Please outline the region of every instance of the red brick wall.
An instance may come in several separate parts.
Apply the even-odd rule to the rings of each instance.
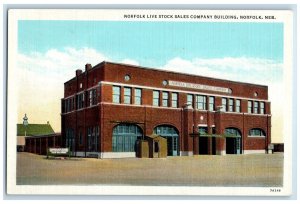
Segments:
[[[79,130],[83,133],[83,144],[76,143],[76,151],[85,151],[86,137],[86,133],[87,127],[99,125],[101,138],[100,147],[101,151],[112,151],[112,131],[114,126],[121,122],[136,122],[148,136],[152,133],[154,128],[159,125],[165,124],[174,126],[178,131],[180,136],[179,141],[181,151],[193,151],[197,153],[198,138],[194,138],[189,134],[197,132],[199,124],[206,124],[210,127],[215,124],[217,134],[223,134],[226,127],[233,127],[238,128],[242,134],[243,150],[258,149],[265,149],[270,142],[270,130],[271,124],[270,119],[265,115],[255,115],[247,114],[247,99],[241,100],[241,111],[245,113],[221,113],[206,111],[192,110],[186,111],[182,109],[186,103],[187,97],[187,93],[178,92],[178,108],[156,108],[152,107],[153,95],[152,97],[153,90],[165,89],[174,90],[175,93],[178,89],[195,92],[198,90],[167,86],[162,85],[162,80],[171,80],[192,83],[231,88],[234,92],[231,94],[220,94],[225,95],[229,98],[233,96],[251,98],[251,100],[268,99],[268,91],[267,87],[248,84],[188,75],[181,75],[177,73],[167,72],[150,69],[145,69],[110,63],[101,63],[86,73],[86,72],[65,83],[65,97],[76,94],[76,93],[94,86],[100,81],[117,83],[149,87],[149,89],[142,88],[142,106],[118,104],[112,104],[112,85],[103,83],[100,87],[99,105],[94,107],[72,112],[66,114],[62,113],[62,134],[64,137],[66,128],[73,128],[75,131],[77,142]],[[248,133],[251,128],[261,128],[267,133],[267,138],[248,137]],[[215,96],[215,107],[222,105],[221,100],[222,96]],[[266,113],[270,114],[270,103],[266,101],[265,106]],[[123,79],[126,73],[132,77],[128,82]],[[121,86],[121,103],[123,103],[124,86]],[[224,141],[217,140],[217,146],[224,146]],[[132,88],[132,103],[134,103],[134,88]],[[200,92],[214,94],[214,92],[205,90]],[[171,104],[171,95],[172,91],[169,91],[169,104]],[[162,102],[162,90],[160,93],[160,105]],[[254,97],[254,92],[258,93],[258,97]],[[81,82],[83,87],[80,89],[79,85]],[[85,102],[87,102],[88,95],[86,95]]]

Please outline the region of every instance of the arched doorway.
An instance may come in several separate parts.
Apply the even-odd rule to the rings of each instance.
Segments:
[[[178,156],[179,152],[178,150],[179,150],[178,140],[179,136],[177,129],[173,126],[169,125],[161,125],[154,128],[154,134],[160,135],[161,136],[167,139],[167,148],[168,150],[167,155],[170,156]]]
[[[138,126],[134,124],[119,124],[113,128],[112,143],[112,151],[115,152],[135,152],[136,141],[141,138],[143,133],[142,129]]]
[[[242,152],[242,141],[241,132],[236,128],[227,128],[225,129],[226,145],[226,154],[241,154]]]

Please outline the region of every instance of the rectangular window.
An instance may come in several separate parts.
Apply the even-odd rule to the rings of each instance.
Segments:
[[[187,104],[190,104],[192,108],[194,106],[193,101],[193,95],[192,94],[188,94],[187,97]]]
[[[214,111],[214,108],[215,98],[211,96],[209,98],[209,111]]]
[[[113,86],[113,103],[120,103],[120,87],[118,86]]]
[[[159,91],[153,91],[153,106],[159,106],[160,97],[159,96]]]
[[[83,133],[79,132],[79,144],[82,145],[83,143],[83,139],[82,134]]]
[[[82,94],[77,95],[77,108],[79,109],[84,108],[84,93],[80,93]]]
[[[241,100],[237,99],[235,105],[236,103],[236,112],[241,112]]]
[[[197,98],[197,109],[204,110],[206,110],[206,96],[204,96],[198,95]]]
[[[65,108],[64,106],[64,112],[66,112],[67,114],[68,110],[68,99],[66,99],[64,100],[64,104]]]
[[[141,89],[136,88],[135,91],[135,104],[137,105],[141,105],[142,92]]]
[[[177,108],[178,106],[178,94],[176,93],[172,93],[172,107]]]
[[[258,112],[258,102],[256,100],[254,103],[254,113],[257,114]]]
[[[162,106],[164,107],[168,107],[168,105],[169,93],[167,92],[163,92],[162,95]]]
[[[93,89],[89,91],[89,101],[88,102],[89,106],[96,105],[97,103],[97,94],[96,89]]]
[[[260,102],[260,114],[265,114],[265,103],[264,102]]]
[[[234,102],[234,100],[233,99],[229,99],[229,110],[227,111],[232,112],[233,112]]]
[[[124,90],[124,103],[127,104],[131,104],[131,88],[125,87]]]
[[[248,101],[248,113],[252,113],[252,101]]]
[[[222,98],[222,111],[226,112],[227,110],[227,98]]]

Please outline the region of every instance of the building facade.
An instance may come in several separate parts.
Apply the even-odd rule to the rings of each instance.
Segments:
[[[54,131],[51,126],[49,122],[48,122],[45,124],[30,124],[26,123],[24,124],[24,121],[23,124],[17,124],[17,151],[19,152],[26,151],[26,138],[30,137],[35,138],[33,137],[38,137],[42,135],[45,135],[54,134]],[[26,116],[26,114],[24,118],[28,118]]]
[[[75,77],[64,83],[64,97],[61,101],[62,109],[62,143],[71,149],[73,155],[86,157],[95,156],[102,158],[136,157],[136,141],[142,139],[146,135],[157,134],[167,139],[168,156],[185,156],[203,154],[214,154],[218,155],[233,154],[266,153],[271,136],[271,124],[270,101],[268,101],[268,87],[266,86],[238,82],[160,70],[110,62],[103,62],[93,67],[87,63],[85,67],[85,71],[77,70]]]

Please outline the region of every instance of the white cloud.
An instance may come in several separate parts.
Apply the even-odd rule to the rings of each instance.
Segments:
[[[18,103],[19,123],[26,112],[31,123],[44,123],[49,120],[57,132],[60,130],[60,99],[63,98],[63,94],[64,82],[74,77],[76,69],[81,69],[84,71],[86,63],[90,63],[93,66],[103,61],[111,61],[109,57],[94,49],[90,48],[75,49],[75,48],[68,47],[63,50],[51,49],[44,53],[35,52],[28,54],[18,54],[18,58],[17,69],[15,74],[18,93]],[[137,61],[129,59],[125,59],[121,62],[126,63],[139,65]]]
[[[121,63],[127,64],[134,65],[138,66],[139,64],[140,63],[134,60],[129,59],[125,59],[120,62]]]
[[[93,66],[103,61],[114,61],[97,50],[90,48],[75,49],[70,47],[62,50],[52,49],[44,53],[18,54],[18,65],[16,75],[18,91],[18,102],[19,121],[23,116],[27,112],[31,122],[39,123],[43,123],[49,120],[57,132],[60,130],[60,100],[63,96],[63,83],[75,76],[75,69],[84,69],[85,63],[91,63]],[[198,58],[191,60],[186,60],[178,57],[170,60],[158,69],[174,71],[216,78],[221,78],[230,80],[239,81],[269,85],[269,97],[272,103],[272,111],[275,120],[272,127],[282,127],[282,121],[280,117],[282,114],[282,102],[281,98],[284,90],[282,83],[282,64],[268,59],[248,58],[244,57],[238,58],[226,58],[204,59]],[[122,63],[136,65],[141,65],[137,60],[127,58],[119,61]]]
[[[267,59],[253,58],[239,57],[241,58],[232,58],[228,57],[224,58],[220,58],[204,59],[198,58],[191,60],[186,60],[178,57],[172,59],[167,62],[164,66],[160,67],[162,69],[193,74],[211,77],[253,83],[265,84],[267,80],[272,82],[277,81],[281,75],[283,64],[275,61]]]

